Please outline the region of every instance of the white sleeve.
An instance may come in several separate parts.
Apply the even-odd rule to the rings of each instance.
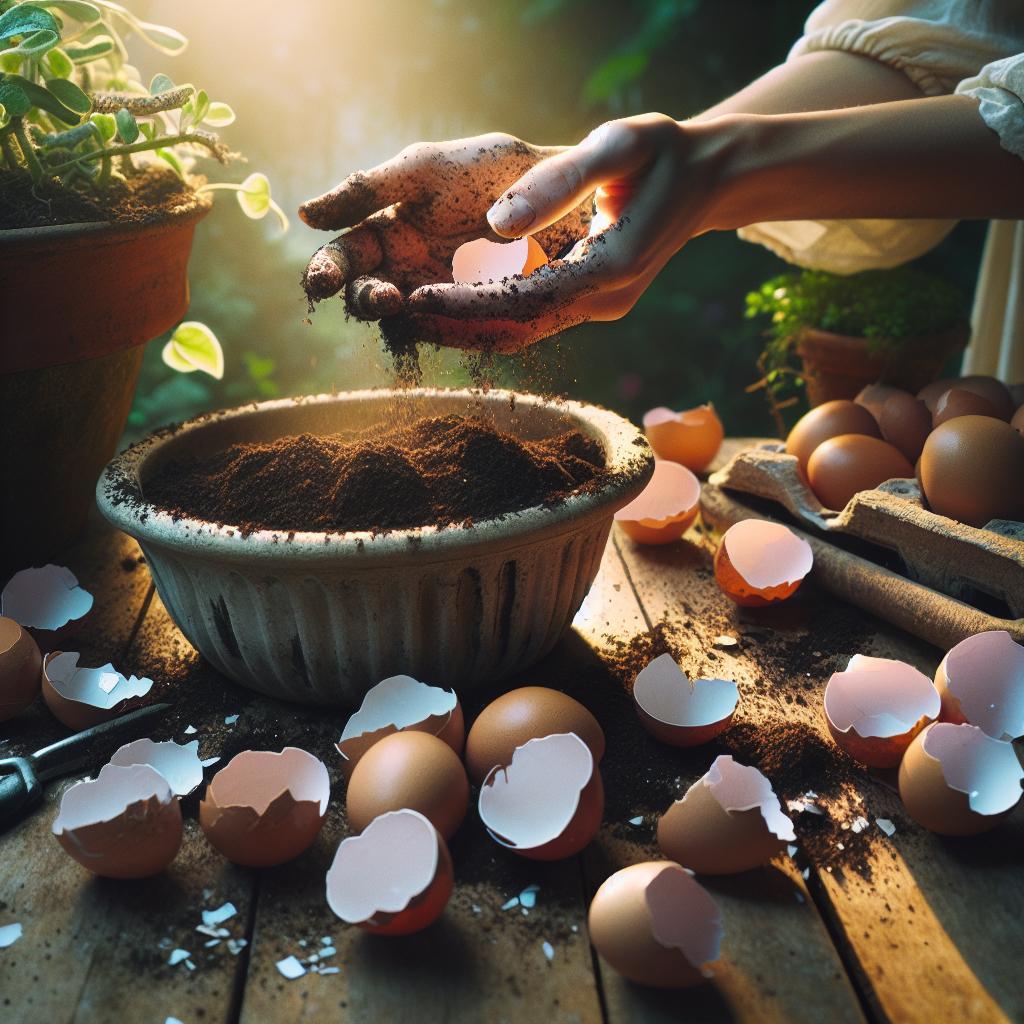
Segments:
[[[987,125],[998,134],[1002,147],[1017,156],[1024,159],[1024,52],[989,64],[982,68],[978,74],[959,83],[955,93],[973,97],[979,101],[979,113]]]

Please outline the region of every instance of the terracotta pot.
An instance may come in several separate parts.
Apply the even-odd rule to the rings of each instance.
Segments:
[[[938,377],[948,358],[966,345],[970,332],[967,323],[960,323],[944,332],[904,340],[895,351],[876,353],[869,352],[867,339],[834,334],[823,330],[805,328],[796,344],[796,351],[803,361],[808,400],[812,407],[834,399],[852,399],[868,384],[879,382],[903,388],[914,393]]]
[[[0,292],[4,300],[0,324],[0,449],[2,460],[0,568],[12,569],[42,562],[75,537],[85,524],[99,473],[115,451],[128,417],[145,344],[182,320],[189,304],[187,266],[195,225],[208,210],[208,206],[154,225],[82,224],[0,231]]]

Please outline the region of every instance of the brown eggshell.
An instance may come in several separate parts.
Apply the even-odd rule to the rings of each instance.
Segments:
[[[1009,424],[1020,434],[1024,434],[1024,405],[1022,405],[1015,413]]]
[[[1011,418],[1016,407],[1016,403],[1010,389],[1001,381],[994,377],[982,375],[968,375],[956,382],[955,386],[960,389],[971,391],[983,397],[990,402],[995,409],[997,417],[1007,422]]]
[[[724,428],[712,405],[708,404],[677,413],[667,408],[652,409],[642,418],[645,431],[652,448],[659,458],[679,463],[695,473],[703,471],[711,463],[718,451],[724,438]]]
[[[348,785],[346,800],[346,811],[350,827],[358,833],[381,814],[405,808],[415,810],[424,816],[449,840],[464,819],[468,805],[469,785],[462,763],[449,746],[437,737],[417,731],[402,731],[383,738],[365,753],[353,769]]]
[[[885,402],[879,413],[879,425],[883,439],[895,447],[913,464],[917,461],[932,427],[931,416],[923,403],[906,392],[897,391]]]
[[[147,877],[163,871],[174,858],[181,844],[183,829],[180,808],[165,779],[148,765],[121,766],[106,765],[95,780],[76,783],[64,793],[53,830],[60,844],[71,857],[93,873],[105,877],[125,879]]]
[[[722,933],[721,914],[713,899],[686,871],[672,861],[652,861],[629,866],[612,874],[597,891],[589,909],[588,930],[592,944],[603,959],[617,972],[635,983],[660,988],[685,988],[703,983],[707,976],[702,965],[718,958]]]
[[[936,427],[947,421],[961,416],[970,415],[988,416],[999,419],[995,406],[986,398],[972,391],[959,388],[951,388],[940,396],[936,403],[932,418],[932,427]]]
[[[980,528],[993,519],[1024,520],[1024,438],[1007,423],[987,417],[965,416],[944,423],[929,435],[920,459],[920,481],[928,504],[932,511]]]
[[[669,543],[679,539],[697,517],[701,488],[700,482],[690,469],[675,462],[657,458],[653,477],[638,497],[615,513],[615,520],[629,537],[640,543],[657,545]]]
[[[748,519],[734,524],[724,534],[715,555],[714,566],[716,581],[723,593],[738,605],[755,607],[764,606],[786,600],[795,593],[812,567],[813,555],[810,546],[784,525],[764,520]]]
[[[330,794],[330,783],[326,768],[319,760],[300,748],[287,747],[279,754],[269,751],[242,751],[213,777],[199,806],[200,825],[212,845],[231,861],[242,866],[264,867],[277,865],[296,857],[311,845],[322,827]]]
[[[453,867],[448,847],[439,833],[423,815],[408,809],[401,809],[375,818],[360,835],[347,838],[339,846],[326,879],[328,904],[338,917],[371,933],[383,935],[407,935],[423,930],[440,917],[453,892]]]
[[[806,473],[812,453],[825,441],[843,435],[857,434],[877,438],[881,436],[877,422],[869,410],[863,406],[847,400],[833,400],[808,411],[792,428],[786,442],[786,452],[797,457],[802,470]]]
[[[910,745],[900,765],[898,781],[900,796],[908,813],[920,825],[939,834],[954,836],[975,835],[992,829],[1009,814],[1020,801],[1024,773],[1011,744],[993,739],[976,726],[938,722],[926,727]],[[987,807],[989,812],[979,813],[978,807]]]
[[[77,732],[113,719],[143,705],[152,685],[152,680],[131,676],[127,678],[120,674],[122,680],[109,695],[93,687],[84,688],[77,683],[83,676],[94,677],[96,673],[108,671],[112,673],[117,672],[110,663],[97,669],[80,666],[66,673],[65,666],[77,665],[78,654],[74,652],[51,651],[43,660],[41,687],[43,698],[51,713],[66,727]],[[126,693],[122,699],[116,699],[120,692]]]
[[[19,714],[29,706],[40,692],[42,671],[42,655],[33,637],[16,622],[10,618],[0,617],[0,722],[6,721]]]
[[[881,413],[887,401],[894,396],[905,396],[913,398],[910,393],[902,389],[884,384],[876,383],[865,386],[854,399],[855,403],[863,406],[869,410],[881,427]]]
[[[812,489],[820,501],[829,509],[842,510],[856,493],[874,488],[889,479],[912,478],[914,474],[913,466],[899,450],[890,444],[877,438],[851,434],[832,438],[815,449],[808,465],[808,478]]]
[[[595,718],[582,704],[560,691],[538,686],[529,686],[510,691],[489,704],[477,717],[467,737],[465,755],[468,774],[474,784],[480,785],[494,766],[509,764],[516,749],[530,740],[557,733],[573,733],[580,737],[591,750],[595,763],[599,763],[604,754],[605,742],[603,731]]]
[[[657,832],[658,845],[665,856],[698,873],[725,874],[746,871],[765,863],[795,839],[791,821],[783,812],[768,780],[755,769],[736,764],[729,755],[718,756],[707,774],[691,786],[682,799],[674,802],[660,819]],[[738,794],[742,800],[728,800]],[[721,803],[726,799],[729,809]]]
[[[951,388],[961,386],[958,378],[942,378],[928,384],[919,391],[916,397],[924,403],[930,414],[934,413],[936,404],[941,395]]]

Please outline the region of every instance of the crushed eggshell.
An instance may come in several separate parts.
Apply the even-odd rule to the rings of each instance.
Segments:
[[[281,752],[243,750],[213,777],[199,806],[199,820],[204,832],[214,847],[236,864],[258,867],[274,866],[296,857],[311,845],[322,827],[330,795],[330,782],[326,766],[316,757],[301,748],[287,747]]]
[[[66,567],[49,564],[42,567],[24,569],[13,575],[0,594],[0,614],[14,620],[24,627],[46,630],[57,630],[70,622],[84,617],[93,606],[93,596],[79,585],[76,576]]]
[[[659,458],[679,463],[695,473],[705,470],[717,454],[724,437],[724,428],[711,403],[677,413],[665,407],[659,407],[646,412],[643,418],[643,425],[652,449]]]
[[[5,616],[0,616],[0,722],[6,721],[21,713],[34,701],[41,689],[42,657],[40,650],[30,633],[14,620]]]
[[[516,749],[509,764],[493,768],[481,785],[478,806],[481,819],[495,841],[525,857],[542,860],[560,859],[574,855],[589,843],[600,825],[604,804],[604,794],[600,775],[589,747],[575,733],[562,733],[531,740]]]
[[[293,955],[289,955],[275,963],[276,968],[282,976],[289,980],[294,980],[306,974],[306,969],[300,961]]]
[[[965,722],[977,726],[994,739],[1010,741],[1024,736],[1024,647],[1015,642],[1007,631],[995,630],[980,633],[966,638],[951,649],[942,660],[935,674],[935,684],[942,702],[941,720],[956,723]]]
[[[406,675],[397,675],[383,680],[367,691],[360,707],[349,719],[336,746],[350,769],[376,741],[396,731],[411,730],[433,734],[448,744],[456,754],[461,755],[465,739],[464,720],[461,706],[454,691],[428,685]]]
[[[0,949],[7,948],[11,946],[21,938],[23,933],[22,923],[16,922],[9,924],[0,926]]]
[[[212,910],[204,909],[202,912],[203,925],[209,928],[215,927],[221,924],[225,921],[236,915],[237,909],[232,902],[227,902],[218,908]]]
[[[478,238],[462,244],[454,252],[452,262],[453,281],[457,284],[475,284],[501,280],[519,275],[525,276],[547,262],[547,257],[539,243],[531,236],[524,236],[507,242],[496,242],[486,238]]]
[[[700,482],[690,470],[675,462],[657,459],[651,480],[641,493],[631,502],[616,512],[614,518],[630,538],[640,543],[657,545],[669,543],[679,539],[696,518],[699,510]]]
[[[888,838],[895,834],[896,828],[894,824],[891,820],[882,818],[876,818],[876,825]]]
[[[738,764],[730,755],[720,755],[706,774],[689,788],[683,798],[674,802],[659,820],[657,836],[660,849],[667,857],[698,873],[721,874],[745,871],[763,864],[796,838],[791,820],[783,811],[769,780],[758,769]]]
[[[161,872],[173,859],[181,844],[183,828],[179,804],[165,778],[149,765],[124,766],[108,764],[103,767],[96,779],[78,782],[64,792],[52,830],[61,845],[71,857],[95,874],[113,878],[141,878]]]
[[[136,707],[154,686],[151,679],[132,675],[127,678],[109,663],[97,668],[79,667],[79,653],[54,651],[43,660],[42,691],[45,702],[55,717],[70,729],[80,731],[114,718]]]
[[[618,973],[639,984],[662,988],[680,988],[701,984],[710,974],[707,964],[718,959],[723,932],[721,912],[708,892],[677,864],[669,861],[655,861],[631,865],[614,873],[599,888],[591,904],[588,917],[590,938],[597,952]]]
[[[639,719],[646,730],[661,741],[674,746],[691,746],[707,742],[729,727],[739,699],[739,690],[734,682],[718,679],[699,679],[691,681],[669,653],[654,658],[637,676],[633,688],[633,696]]]
[[[783,524],[749,518],[734,524],[723,536],[714,560],[715,577],[722,591],[738,605],[761,606],[784,600],[793,595],[812,568],[813,556],[811,546]]]
[[[173,741],[156,742],[145,737],[121,746],[110,759],[111,764],[126,766],[137,764],[146,764],[152,767],[167,780],[175,796],[184,797],[193,792],[203,781],[203,765],[198,756],[198,740],[180,746]]]
[[[453,890],[453,868],[447,846],[437,829],[419,812],[406,809],[383,814],[370,823],[359,835],[348,837],[340,843],[326,878],[326,896],[329,907],[341,920],[378,934],[403,935],[422,930],[438,918],[447,904]]]
[[[940,709],[939,693],[929,678],[912,666],[897,660],[858,655],[851,658],[845,671],[834,673],[827,683],[824,696],[824,711],[829,729],[837,745],[857,761],[874,768],[896,768],[913,739],[924,727],[938,717]]]

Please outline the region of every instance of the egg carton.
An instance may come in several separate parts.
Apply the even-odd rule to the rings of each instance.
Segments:
[[[1007,629],[1019,640],[1024,640],[1024,523],[997,519],[977,529],[926,509],[916,480],[892,479],[871,490],[860,492],[840,511],[827,509],[817,499],[799,472],[797,459],[785,452],[783,443],[769,442],[742,449],[710,477],[701,503],[706,515],[713,523],[762,514],[778,505],[822,543],[835,550],[826,552],[831,569],[825,573],[834,592],[940,646],[982,629]]]

